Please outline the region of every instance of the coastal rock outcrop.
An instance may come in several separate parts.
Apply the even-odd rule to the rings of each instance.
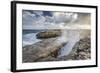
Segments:
[[[71,51],[69,54],[64,56],[58,57],[60,53],[59,52],[61,51],[62,47],[63,47],[69,43],[69,40],[66,41],[65,39],[63,40],[60,35],[61,35],[61,31],[59,30],[51,30],[47,31],[40,32],[35,36],[38,36],[36,37],[42,40],[36,43],[31,45],[27,45],[23,47],[22,54],[22,61],[23,63],[32,62],[43,62],[47,61],[45,62],[50,61],[60,61],[75,60],[84,60],[91,59],[91,38],[89,32],[90,34],[90,31],[86,33],[85,34],[85,30],[83,35],[83,31],[82,33],[79,41],[76,42]]]
[[[76,43],[69,55],[58,58],[54,59],[56,60],[59,61],[63,60],[61,61],[68,60],[82,60],[91,59],[91,47],[90,43],[91,45],[90,37],[85,37],[87,38],[80,39],[79,42]]]
[[[23,49],[22,53],[23,55],[23,60],[21,61],[26,62],[33,62],[38,61],[44,58],[46,60],[48,60],[48,56],[50,58],[51,55],[51,58],[56,58],[58,54],[58,51],[67,43],[64,42],[60,43],[55,40],[58,38],[51,38],[49,39],[43,39],[43,40],[32,45],[24,46]]]
[[[61,30],[51,30],[47,31],[44,31],[40,32],[36,35],[37,39],[41,39],[52,38],[57,37],[61,35]]]

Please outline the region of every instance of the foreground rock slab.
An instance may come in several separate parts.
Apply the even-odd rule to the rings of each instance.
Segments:
[[[26,62],[35,62],[40,60],[44,58],[48,58],[50,56],[54,58],[56,58],[58,54],[58,52],[66,43],[67,42],[62,42],[60,43],[56,41],[58,39],[56,38],[52,38],[50,39],[45,39],[32,45],[30,45],[23,47],[22,53],[23,55],[22,54],[23,59],[22,57],[23,60],[21,61]]]

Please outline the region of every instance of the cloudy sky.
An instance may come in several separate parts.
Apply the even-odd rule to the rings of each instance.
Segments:
[[[67,25],[74,23],[80,24],[80,23],[84,24],[82,23],[86,24],[90,24],[90,14],[88,13],[81,13],[67,12],[62,12],[48,11],[42,11],[28,10],[23,10],[22,13],[22,21],[23,29],[40,29],[55,28],[53,27],[58,28],[63,26],[64,27]]]

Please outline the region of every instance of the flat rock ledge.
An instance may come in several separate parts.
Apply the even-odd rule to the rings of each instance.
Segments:
[[[56,42],[57,38],[52,38],[48,39],[43,39],[43,40],[32,45],[30,45],[23,47],[22,54],[22,58],[23,56],[22,61],[23,63],[28,62],[33,62],[42,61],[44,59],[46,61],[50,59],[55,59],[58,55],[59,50],[67,43],[63,42],[65,43],[58,43]]]
[[[55,42],[57,38],[45,39],[42,40],[42,41],[35,43],[37,44],[30,45],[23,47],[23,61],[22,59],[23,63],[32,62],[43,62],[47,61],[45,62],[50,61],[59,61],[74,60],[84,60],[91,59],[91,42],[90,37],[85,37],[87,38],[83,38],[78,41],[74,46],[70,54],[66,56],[60,57],[60,58],[58,57],[60,49],[67,44],[67,42],[65,43],[66,42],[62,43],[57,43]]]
[[[45,39],[57,37],[61,36],[61,30],[46,30],[48,31],[44,31],[40,32],[36,35],[37,39]]]
[[[39,62],[50,61],[62,61],[75,60],[86,60],[91,59],[91,48],[90,37],[85,37],[87,38],[83,38],[79,40],[80,41],[76,43],[73,48],[69,55],[60,57],[55,57],[49,56],[45,58],[43,58],[38,60]]]

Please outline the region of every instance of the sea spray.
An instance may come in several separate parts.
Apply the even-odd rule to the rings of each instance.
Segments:
[[[58,57],[66,56],[67,55],[71,52],[73,47],[78,40],[79,42],[79,32],[75,30],[63,30],[62,33],[62,37],[60,38],[64,38],[62,41],[62,42],[67,41],[67,44],[63,47],[61,48],[60,53]]]
[[[64,29],[62,29],[61,32],[62,32],[60,37],[56,40],[56,42],[61,43],[66,43],[68,40],[67,35],[67,31]]]
[[[23,35],[23,47],[27,45],[30,45],[40,41],[42,40],[36,38],[37,33],[30,33],[28,34]]]

